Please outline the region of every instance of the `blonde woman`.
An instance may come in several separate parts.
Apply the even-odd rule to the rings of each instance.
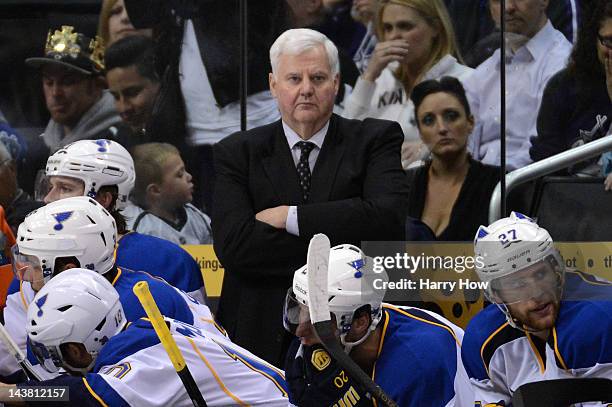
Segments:
[[[474,70],[457,62],[458,55],[453,28],[442,0],[389,0],[380,7],[376,20],[378,42],[365,72],[360,76],[351,95],[347,97],[343,115],[348,118],[362,119],[368,117],[380,118],[397,121],[401,126],[404,133],[405,141],[402,147],[402,160],[405,167],[426,154],[427,150],[419,139],[413,105],[409,97],[414,86],[424,80],[441,78],[443,76],[452,76],[464,81]]]

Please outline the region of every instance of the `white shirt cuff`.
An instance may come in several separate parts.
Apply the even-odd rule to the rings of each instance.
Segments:
[[[286,222],[286,231],[291,234],[297,236],[299,236],[299,228],[297,216],[297,206],[289,206]]]

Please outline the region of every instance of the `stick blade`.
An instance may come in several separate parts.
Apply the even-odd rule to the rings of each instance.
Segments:
[[[328,269],[330,249],[330,240],[325,234],[316,234],[310,241],[307,257],[308,283],[308,295],[310,318],[313,323],[330,320],[328,288]]]

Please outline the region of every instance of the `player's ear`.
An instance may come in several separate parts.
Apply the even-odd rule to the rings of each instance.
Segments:
[[[371,322],[369,314],[365,312],[361,312],[358,316],[353,319],[351,326],[351,330],[356,338],[361,338],[367,331],[369,327]]]
[[[95,199],[98,202],[106,209],[108,210],[109,209],[111,205],[113,200],[113,196],[111,192],[109,191],[105,191],[101,192],[98,192]]]
[[[84,345],[80,343],[65,343],[61,345],[62,354],[68,363],[72,366],[79,368],[85,368],[91,363],[92,357],[87,351]]]

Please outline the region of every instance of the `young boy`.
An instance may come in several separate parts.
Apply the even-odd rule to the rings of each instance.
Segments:
[[[136,181],[131,199],[135,205],[129,205],[124,212],[128,221],[128,225],[131,230],[165,239],[178,244],[212,244],[212,235],[209,217],[191,204],[193,189],[192,177],[186,170],[185,165],[178,150],[172,145],[165,143],[146,143],[135,147],[133,152],[136,174]]]

